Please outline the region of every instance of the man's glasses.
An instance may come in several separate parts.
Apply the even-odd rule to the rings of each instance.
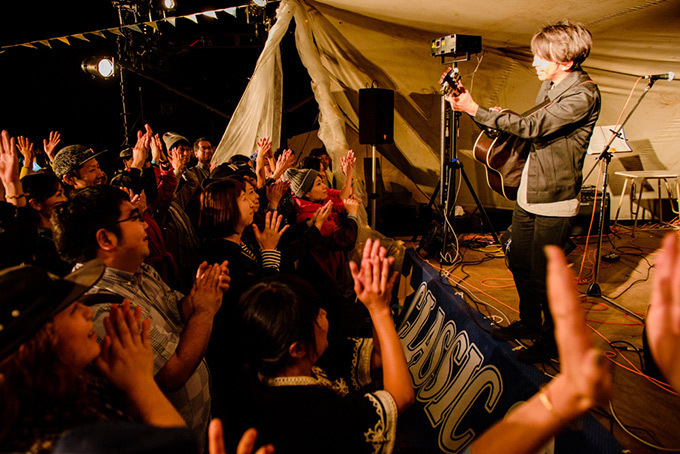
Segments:
[[[128,217],[124,219],[116,221],[115,224],[117,224],[129,221],[135,221],[144,222],[143,215],[142,213],[141,213],[136,209],[131,212],[131,216]]]

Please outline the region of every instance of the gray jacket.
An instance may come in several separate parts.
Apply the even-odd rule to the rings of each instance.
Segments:
[[[578,196],[582,183],[582,169],[587,147],[600,111],[600,94],[597,86],[583,70],[575,70],[551,90],[551,83],[547,81],[543,83],[536,100],[537,105],[548,99],[551,102],[535,112],[523,117],[514,113],[493,111],[481,106],[474,118],[477,123],[512,134],[531,141],[530,153],[532,153],[528,173],[528,185],[527,202],[532,203],[546,203],[572,199]]]

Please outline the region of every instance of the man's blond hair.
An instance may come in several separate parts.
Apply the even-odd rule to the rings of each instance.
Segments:
[[[560,63],[566,63],[573,60],[572,70],[579,67],[584,60],[588,57],[592,44],[592,34],[581,24],[566,20],[543,27],[540,31],[533,36],[531,43],[531,47],[533,54],[545,60]]]

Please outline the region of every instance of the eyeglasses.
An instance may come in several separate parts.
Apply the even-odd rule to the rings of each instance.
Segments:
[[[116,221],[115,224],[117,224],[129,221],[133,221],[144,222],[143,215],[142,213],[135,209],[129,217],[121,220]]]

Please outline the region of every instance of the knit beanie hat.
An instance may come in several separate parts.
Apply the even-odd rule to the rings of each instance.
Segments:
[[[181,142],[185,142],[186,146],[190,146],[189,141],[185,137],[173,132],[166,132],[162,138],[166,147],[168,151],[170,150]]]
[[[284,174],[286,179],[290,182],[292,190],[296,197],[301,198],[308,192],[311,190],[319,173],[318,171],[311,169],[302,169],[290,168]]]

